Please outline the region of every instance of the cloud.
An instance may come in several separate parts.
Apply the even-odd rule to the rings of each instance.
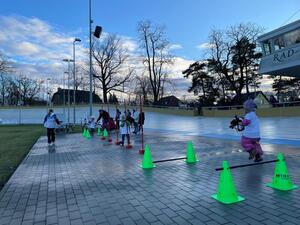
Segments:
[[[207,43],[207,42],[196,46],[196,48],[201,49],[209,49],[214,47],[213,44]]]
[[[83,64],[87,57],[87,51],[88,41],[85,35],[79,36],[78,29],[69,33],[62,32],[52,25],[44,21],[37,18],[32,18],[20,16],[0,16],[0,48],[10,59],[17,74],[29,75],[33,77],[45,80],[49,77],[57,83],[62,83],[63,72],[67,70],[67,64],[61,60],[72,57],[72,46],[74,38],[74,33],[76,33],[77,37],[81,38],[82,42],[76,44],[76,58],[78,65]],[[167,68],[168,73],[173,85],[168,87],[166,93],[182,96],[186,91],[191,81],[183,78],[182,71],[186,69],[193,61],[179,57],[173,57],[174,63]],[[138,43],[131,37],[119,35],[121,42],[130,52],[130,61],[124,67],[125,70],[131,67],[137,68],[137,73],[141,74],[144,69],[143,59],[138,53]],[[183,47],[179,44],[171,44],[169,50],[179,49]],[[103,33],[102,38],[109,34]]]
[[[182,72],[182,71],[186,70],[189,66],[191,64],[195,61],[192,60],[190,60],[180,57],[173,57],[173,64],[169,65],[167,68],[167,69],[169,72],[171,77],[174,78],[183,77]]]
[[[131,53],[133,53],[137,50],[138,46],[137,42],[132,39],[132,38],[125,36],[119,36],[121,40],[121,42],[124,48],[128,49]]]
[[[74,38],[57,30],[49,24],[37,18],[31,18],[20,16],[0,16],[0,49],[9,57],[13,59],[15,62],[20,64],[16,67],[20,70],[16,72],[29,73],[35,73],[36,75],[47,74],[52,74],[52,76],[58,76],[58,74],[52,72],[56,70],[56,66],[58,61],[61,68],[63,67],[62,58],[71,57],[72,49],[72,42]],[[28,68],[29,63],[38,68],[40,64],[47,65],[43,71],[32,70]],[[25,65],[25,69],[21,67]]]
[[[179,44],[171,44],[169,47],[170,50],[182,49],[183,47]]]
[[[27,56],[39,54],[40,50],[39,46],[36,45],[26,41],[24,41],[18,44],[13,46],[13,48],[18,55]]]

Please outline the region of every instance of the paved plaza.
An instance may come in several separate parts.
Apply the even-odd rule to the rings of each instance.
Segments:
[[[248,162],[247,154],[242,152],[238,142],[234,141],[183,135],[179,133],[159,133],[152,131],[145,134],[145,140],[150,146],[154,160],[181,157],[185,155],[186,142],[192,139],[199,161],[196,165],[188,165],[183,161],[174,161],[157,164],[153,170],[142,170],[140,166],[142,158],[138,153],[141,144],[139,136],[133,136],[133,149],[129,150],[101,140],[96,136],[89,140],[83,138],[81,134],[74,134],[57,137],[56,147],[47,147],[46,137],[41,137],[0,193],[0,224],[49,224],[78,225],[109,224],[113,225],[122,224],[176,224],[180,225],[193,224],[300,224],[300,189],[287,192],[277,191],[266,186],[272,179],[275,164],[267,164],[231,170],[233,175],[238,193],[247,200],[231,205],[224,205],[214,200],[211,195],[216,193],[219,175],[214,169],[221,166],[223,160],[228,160],[230,166]],[[300,184],[300,147],[279,145],[262,144],[265,151],[264,160],[275,159],[277,152],[283,151],[290,174],[295,184]]]

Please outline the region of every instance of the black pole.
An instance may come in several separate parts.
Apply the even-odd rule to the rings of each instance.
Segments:
[[[274,160],[273,160],[261,162],[255,163],[245,164],[234,166],[229,167],[229,169],[231,169],[243,167],[253,166],[263,164],[271,163],[279,161],[278,159]],[[223,168],[217,168],[214,170],[218,171],[223,170]]]
[[[187,157],[180,157],[182,158],[177,158],[169,159],[161,160],[153,161],[153,163],[158,163],[163,162],[174,161],[178,160],[187,159]]]

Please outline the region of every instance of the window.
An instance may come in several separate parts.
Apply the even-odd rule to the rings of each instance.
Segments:
[[[278,38],[274,39],[274,48],[275,52],[277,50],[283,49],[285,46],[284,40],[282,36],[280,37],[276,37]]]
[[[271,45],[270,41],[265,41],[264,43],[263,41],[263,46],[262,46],[264,50],[265,55],[267,55],[271,54]]]
[[[300,29],[296,29],[296,30],[289,32],[284,35],[285,42],[287,46],[288,46],[300,43]]]

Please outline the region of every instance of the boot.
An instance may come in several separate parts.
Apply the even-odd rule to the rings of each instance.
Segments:
[[[255,162],[259,162],[263,161],[263,159],[260,154],[256,154],[255,157],[254,163]]]
[[[247,159],[251,160],[254,159],[254,158],[256,154],[256,153],[255,149],[251,149],[248,153],[249,153],[249,158]]]

